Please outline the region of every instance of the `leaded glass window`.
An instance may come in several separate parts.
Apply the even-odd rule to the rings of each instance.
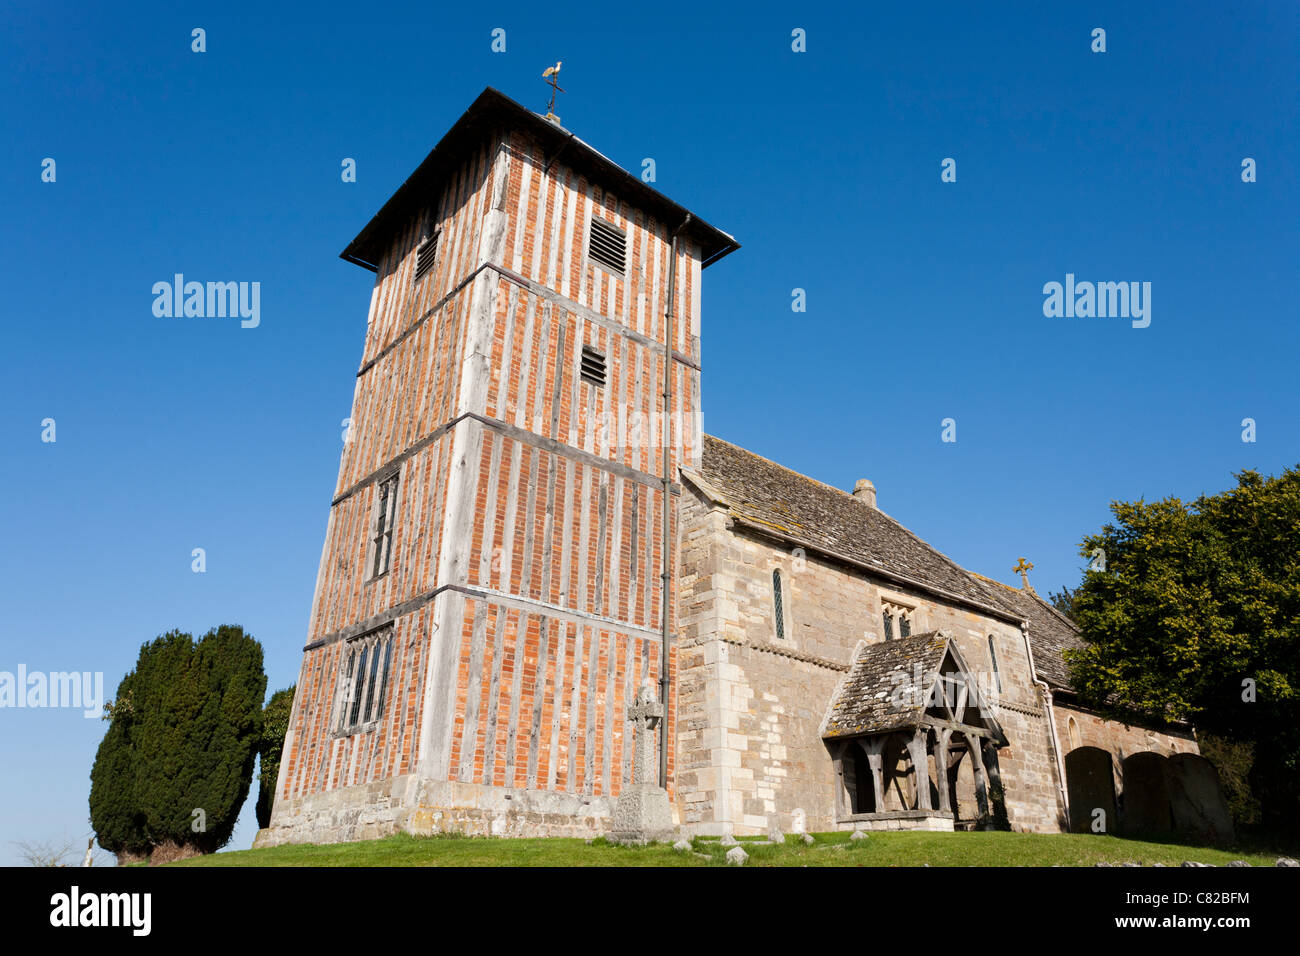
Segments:
[[[779,569],[774,569],[772,574],[774,609],[777,639],[785,639],[782,581]]]

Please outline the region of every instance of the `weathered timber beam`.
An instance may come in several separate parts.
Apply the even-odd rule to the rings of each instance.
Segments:
[[[994,739],[995,735],[993,731],[989,729],[966,724],[955,721],[951,721],[929,715],[923,715],[919,720],[923,724],[939,728],[945,728],[958,733]]]
[[[507,437],[647,486],[661,487],[662,479],[616,461],[598,456],[555,439],[544,437],[510,424],[475,413],[466,412],[435,428],[431,433],[388,460],[332,499],[331,507],[339,504],[388,473],[447,433],[460,421],[471,419]],[[673,483],[670,490],[673,495],[680,495],[680,484]]]

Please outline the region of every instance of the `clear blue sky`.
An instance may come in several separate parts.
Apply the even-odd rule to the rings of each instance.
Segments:
[[[485,85],[544,110],[543,68],[563,59],[563,123],[627,169],[655,158],[659,189],[742,241],[744,249],[705,272],[703,319],[705,429],[841,488],[870,476],[883,508],[964,566],[1010,582],[1016,557],[1030,557],[1041,593],[1078,581],[1078,540],[1106,520],[1109,500],[1219,491],[1244,467],[1275,473],[1300,459],[1296,394],[1299,6],[1289,2],[1240,4],[846,4],[828,11],[813,5],[602,4],[582,16],[548,3],[475,5],[316,3],[281,12],[273,4],[6,4],[0,15],[0,62],[5,73],[0,151],[5,279],[0,669],[104,671],[110,695],[143,642],[164,631],[240,623],[265,644],[270,690],[295,682],[373,279],[336,256]],[[14,859],[9,841],[86,834],[88,772],[105,725],[68,710],[0,710],[0,864]],[[150,287],[179,271],[194,279],[261,282],[261,327],[242,330],[234,319],[156,319]],[[1044,318],[1042,286],[1070,272],[1082,280],[1152,282],[1152,322]],[[246,847],[254,834],[251,798],[232,847]],[[340,182],[342,158],[357,159],[358,182]],[[1107,29],[1107,53],[1090,52],[1092,28]],[[207,30],[207,53],[191,53],[191,28]],[[944,157],[957,159],[957,183],[939,182]],[[957,420],[957,443],[940,442],[941,419]],[[793,288],[807,289],[807,313],[790,312]],[[207,549],[207,573],[190,572],[194,547]],[[1242,158],[1256,159],[1258,182],[1241,182]],[[1242,443],[1242,418],[1257,420],[1258,442]],[[807,53],[791,52],[793,28],[807,30]],[[57,182],[41,183],[43,158],[57,160]],[[57,420],[57,443],[40,441],[44,418]],[[506,53],[489,50],[494,27],[506,29]]]

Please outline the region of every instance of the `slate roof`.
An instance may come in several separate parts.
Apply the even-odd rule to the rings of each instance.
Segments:
[[[845,491],[829,486],[709,434],[703,436],[700,470],[683,469],[685,476],[726,508],[734,518],[786,539],[804,543],[942,595],[955,596],[1008,619],[1029,621],[1029,637],[1038,674],[1054,688],[1071,690],[1063,650],[1084,645],[1076,626],[1033,592],[1014,588],[962,568],[888,516]]]
[[[867,646],[854,663],[832,702],[822,735],[826,739],[884,732],[915,726],[923,714],[926,694],[941,665],[949,644],[949,638],[936,630],[928,633]],[[918,688],[915,680],[918,664],[925,686]],[[896,677],[900,673],[906,676],[901,681]]]
[[[713,436],[704,435],[699,476],[706,483],[702,489],[727,506],[733,516],[784,537],[800,540],[865,566],[1009,615],[981,582],[884,513],[855,498],[852,494],[822,483]],[[688,478],[697,475],[685,468]]]
[[[1063,656],[1063,650],[1084,647],[1084,641],[1077,627],[1031,589],[1026,590],[1009,586],[972,572],[972,576],[985,585],[1006,608],[1016,615],[1028,621],[1028,634],[1038,675],[1054,688],[1072,690],[1068,674],[1068,666]]]

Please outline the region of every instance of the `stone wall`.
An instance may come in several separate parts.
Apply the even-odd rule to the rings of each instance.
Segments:
[[[1152,751],[1167,756],[1177,753],[1200,754],[1193,731],[1189,728],[1167,728],[1159,730],[1107,720],[1068,702],[1057,701],[1054,705],[1059,745],[1063,755],[1080,746],[1098,747],[1111,753],[1117,763],[1134,753]]]
[[[998,754],[1009,817],[1014,830],[1055,832],[1064,826],[1063,803],[1043,700],[1031,677],[1024,637],[1017,623],[876,579],[863,570],[786,547],[779,540],[730,528],[727,515],[688,482],[681,501],[681,572],[679,581],[678,812],[688,832],[754,834],[774,825],[788,830],[830,830],[836,827],[832,760],[819,731],[827,707],[860,644],[882,641],[881,600],[912,608],[912,634],[940,628],[952,636],[971,673],[990,687],[995,716],[1011,742]],[[777,636],[771,572],[780,569],[784,592],[784,638]],[[988,650],[990,634],[998,657],[996,678]]]
[[[1054,703],[1059,745],[1067,763],[1072,827],[1076,832],[1089,832],[1099,827],[1106,833],[1128,824],[1141,831],[1143,820],[1150,811],[1164,816],[1166,830],[1170,829],[1170,798],[1164,782],[1164,758],[1182,754],[1199,759],[1199,749],[1190,728],[1167,727],[1159,730],[1105,719],[1076,705],[1067,697],[1065,703]],[[1213,805],[1216,825],[1209,828],[1221,836],[1232,831],[1215,784]],[[1153,766],[1160,781],[1154,788],[1137,771]],[[1133,756],[1139,757],[1136,764],[1124,763]],[[1125,780],[1125,767],[1129,767],[1131,779]],[[1097,809],[1105,811],[1097,818]]]
[[[1192,729],[1167,728],[1160,730],[1105,719],[1076,705],[1067,698],[1068,703],[1054,702],[1054,710],[1058,740],[1063,758],[1081,747],[1094,747],[1111,754],[1114,790],[1117,795],[1123,792],[1121,769],[1123,761],[1134,753],[1153,752],[1167,757],[1177,753],[1200,754]]]
[[[552,792],[424,780],[413,774],[278,801],[272,825],[258,832],[253,848],[263,848],[289,843],[332,843],[374,839],[402,832],[420,835],[455,833],[473,836],[524,837],[596,837],[608,833],[612,817],[612,801],[598,797],[584,797]]]

